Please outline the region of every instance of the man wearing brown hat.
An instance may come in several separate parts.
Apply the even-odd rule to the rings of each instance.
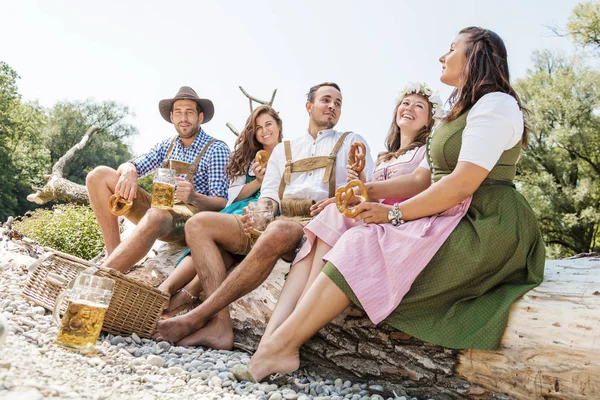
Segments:
[[[95,214],[103,236],[108,255],[103,265],[123,272],[140,260],[151,248],[156,239],[171,242],[184,242],[184,225],[186,220],[199,211],[220,211],[227,203],[228,179],[224,171],[230,157],[230,152],[226,144],[207,135],[200,125],[210,121],[214,114],[214,107],[211,100],[199,98],[192,88],[183,86],[174,98],[161,100],[158,105],[161,116],[168,122],[173,124],[178,135],[160,142],[149,151],[119,166],[117,170],[104,166],[97,167],[88,174],[86,181],[91,206]],[[185,179],[179,178],[175,196],[175,205],[171,211],[150,207],[151,196],[138,186],[138,179],[153,172],[157,168],[174,168],[179,176],[186,175]],[[130,236],[121,243],[117,217],[109,204],[110,196],[130,208],[124,216],[137,226]]]

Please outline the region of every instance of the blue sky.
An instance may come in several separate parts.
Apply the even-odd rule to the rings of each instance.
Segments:
[[[229,121],[240,130],[249,112],[248,102],[238,89],[240,85],[257,98],[268,99],[274,88],[278,89],[274,107],[279,111],[284,123],[284,137],[291,138],[304,134],[308,120],[304,106],[306,93],[310,86],[323,81],[336,81],[341,87],[345,102],[337,130],[353,130],[367,138],[374,154],[382,150],[398,92],[410,81],[425,81],[445,99],[452,90],[439,82],[440,66],[438,59],[446,51],[458,31],[466,26],[477,25],[496,31],[506,42],[513,81],[525,76],[534,50],[547,48],[570,52],[574,48],[568,39],[553,36],[547,26],[564,27],[577,0],[437,1],[270,1],[109,1],[95,2],[73,1],[24,1],[3,1],[0,29],[0,58],[20,74],[19,89],[25,100],[37,100],[48,108],[60,100],[82,100],[88,98],[117,101],[132,108],[136,115],[128,121],[138,127],[141,133],[130,141],[136,155],[147,150],[155,143],[174,134],[174,129],[161,118],[158,112],[158,100],[173,96],[181,85],[190,85],[203,97],[212,98],[216,110],[214,119],[203,127],[207,132],[232,146],[235,138],[225,125]]]

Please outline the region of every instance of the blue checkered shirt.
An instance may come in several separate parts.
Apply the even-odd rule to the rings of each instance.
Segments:
[[[218,141],[212,143],[200,160],[196,173],[193,180],[196,192],[207,196],[228,198],[229,180],[225,172],[225,168],[230,160],[230,150],[224,142]],[[149,152],[128,161],[135,165],[139,178],[154,172],[154,168],[162,168],[172,139],[170,138],[156,144]],[[171,153],[170,159],[189,163],[193,163],[206,144],[213,139],[201,129],[199,134],[190,147],[184,147],[178,135]]]

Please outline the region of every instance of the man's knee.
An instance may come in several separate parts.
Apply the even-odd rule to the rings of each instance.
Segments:
[[[278,238],[278,242],[296,243],[302,238],[303,234],[303,229],[302,225],[296,222],[290,221],[277,220],[268,225],[265,233],[270,237]]]
[[[152,228],[154,228],[163,235],[166,235],[173,227],[173,217],[169,211],[156,208],[150,208],[145,214],[138,226],[143,224]]]
[[[86,177],[86,187],[88,187],[102,183],[107,183],[115,178],[119,174],[115,170],[109,167],[105,166],[98,166],[88,173]]]
[[[214,231],[222,228],[222,224],[220,224],[220,217],[226,215],[215,212],[204,211],[196,214],[186,221],[185,228],[185,232],[186,238],[195,237],[201,233],[201,236],[209,238]]]

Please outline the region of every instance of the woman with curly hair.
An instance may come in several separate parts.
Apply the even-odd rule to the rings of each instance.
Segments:
[[[225,170],[230,179],[227,206],[220,212],[243,215],[243,208],[259,198],[261,185],[267,168],[255,160],[256,154],[263,149],[270,155],[276,145],[282,141],[282,121],[276,111],[268,106],[260,106],[254,110],[247,120],[244,128],[238,137],[228,165]],[[172,296],[165,310],[164,317],[174,316],[186,308],[197,299],[201,286],[194,267],[189,249],[180,259],[174,270],[164,282],[158,287]]]

